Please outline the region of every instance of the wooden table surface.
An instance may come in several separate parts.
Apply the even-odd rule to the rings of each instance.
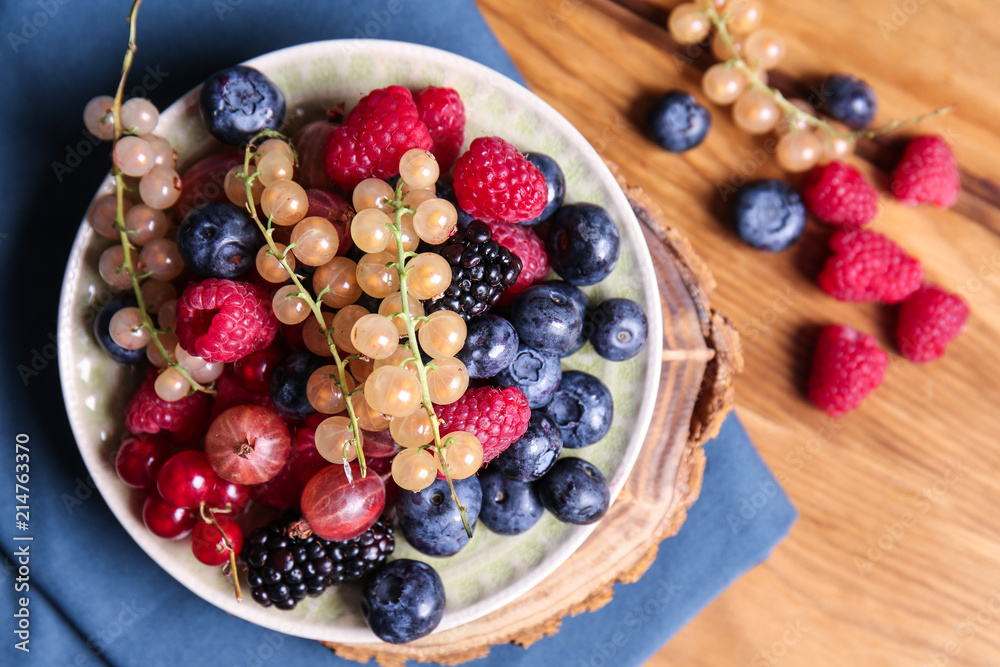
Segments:
[[[884,191],[902,139],[919,131],[941,133],[955,148],[962,174],[963,193],[952,210],[901,206],[888,196],[873,226],[922,260],[928,279],[963,295],[972,307],[968,329],[942,359],[921,367],[904,360],[892,347],[892,309],[871,305],[843,304],[825,295],[815,284],[829,231],[812,222],[798,246],[781,254],[764,255],[742,245],[727,226],[719,191],[748,172],[754,178],[786,177],[758,139],[740,132],[725,109],[710,105],[714,127],[701,147],[679,156],[663,152],[643,136],[642,119],[653,98],[670,88],[700,94],[699,81],[712,56],[673,43],[663,25],[675,0],[479,0],[484,13],[534,91],[565,115],[626,177],[656,199],[714,271],[719,284],[714,303],[743,333],[746,372],[737,382],[737,413],[801,513],[801,519],[769,560],[738,581],[654,657],[648,666],[685,665],[1000,665],[1000,353],[1000,10],[1000,3],[969,0],[764,0],[764,25],[781,31],[789,53],[770,80],[785,92],[802,95],[829,73],[853,73],[872,83],[881,101],[876,125],[957,102],[959,110],[892,137],[862,144],[852,161]],[[877,336],[893,360],[883,384],[859,409],[838,421],[827,418],[804,399],[803,389],[818,328],[842,322]]]

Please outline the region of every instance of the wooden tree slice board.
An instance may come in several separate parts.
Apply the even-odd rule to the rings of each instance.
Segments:
[[[738,335],[728,321],[710,307],[709,297],[715,286],[714,278],[684,237],[669,226],[663,213],[642,191],[629,187],[619,178],[646,236],[659,281],[664,324],[663,356],[658,405],[654,412],[646,442],[618,499],[591,535],[563,566],[526,594],[497,611],[469,623],[405,645],[378,643],[352,644],[326,643],[339,656],[364,663],[373,658],[384,667],[403,667],[407,660],[454,665],[486,656],[494,644],[513,643],[526,647],[543,637],[556,634],[564,617],[600,608],[612,599],[614,584],[636,582],[654,561],[661,541],[676,534],[700,492],[705,460],[701,445],[716,435],[732,404],[733,375],[743,369]]]

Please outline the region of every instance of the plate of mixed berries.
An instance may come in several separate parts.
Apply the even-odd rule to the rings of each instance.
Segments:
[[[285,633],[334,642],[407,642],[488,614],[528,591],[563,563],[585,540],[619,493],[642,446],[659,388],[662,317],[653,266],[637,221],[611,172],[569,121],[523,87],[478,63],[429,47],[381,41],[345,40],[299,45],[220,71],[162,113],[146,100],[97,97],[84,110],[87,129],[112,143],[113,171],[97,193],[76,239],[66,272],[59,314],[60,368],[68,414],[85,462],[117,519],[151,557],[192,591],[233,615]]]

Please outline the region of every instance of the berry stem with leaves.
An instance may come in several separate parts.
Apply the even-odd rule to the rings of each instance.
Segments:
[[[352,479],[348,448],[353,444],[357,454],[359,467],[362,477],[367,476],[367,466],[363,450],[359,423],[350,397],[351,393],[347,380],[346,364],[333,341],[333,328],[327,326],[321,308],[321,300],[328,287],[313,298],[287,260],[287,253],[292,251],[294,243],[289,244],[283,251],[279,249],[273,239],[274,229],[272,215],[264,225],[257,213],[252,191],[253,181],[260,177],[260,172],[251,172],[251,160],[256,154],[256,143],[265,138],[277,138],[292,144],[283,134],[267,128],[255,135],[247,145],[245,150],[243,170],[236,175],[244,184],[247,202],[246,209],[261,232],[269,248],[268,253],[277,260],[298,290],[297,294],[290,294],[288,298],[298,298],[307,304],[325,337],[339,374],[334,378],[346,400],[346,407],[351,425],[352,440],[345,444],[343,453],[345,474],[348,480]]]
[[[423,363],[415,329],[415,318],[409,313],[406,260],[418,253],[405,250],[402,235],[402,218],[404,214],[415,214],[414,210],[406,207],[403,201],[403,181],[401,177],[395,190],[395,199],[391,203],[395,208],[395,221],[389,225],[394,236],[399,258],[395,264],[400,280],[401,313],[395,313],[389,316],[402,318],[407,332],[407,343],[413,356],[402,363],[412,362],[416,368],[421,391],[421,403],[427,414],[432,427],[434,447],[444,475],[448,484],[452,500],[459,511],[466,532],[470,538],[473,533],[467,517],[467,510],[458,498],[445,454],[448,441],[443,441],[440,432],[440,422],[435,412],[427,381],[427,366]]]

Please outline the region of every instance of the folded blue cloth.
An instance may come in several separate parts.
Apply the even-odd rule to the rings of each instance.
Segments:
[[[0,220],[0,271],[9,290],[0,304],[2,438],[8,443],[0,462],[0,479],[8,485],[0,496],[0,612],[0,665],[180,665],[349,664],[315,642],[278,634],[229,616],[193,595],[152,562],[120,527],[88,479],[64,414],[54,353],[55,318],[63,264],[89,200],[108,169],[106,145],[95,148],[82,131],[81,109],[93,95],[112,92],[126,39],[125,1],[8,0],[0,11],[5,43],[0,46],[0,110],[7,126],[1,137],[0,183],[4,213]],[[708,460],[701,497],[678,536],[663,543],[656,561],[639,585],[617,586],[613,602],[597,612],[566,619],[559,634],[528,649],[503,645],[473,665],[639,665],[661,647],[676,631],[738,576],[767,557],[797,516],[735,417],[730,417],[718,439],[705,446]],[[419,42],[460,53],[515,78],[519,76],[471,1],[445,0],[430,4],[396,0],[290,3],[273,0],[146,0],[141,13],[135,71],[148,96],[162,108],[220,67],[285,46],[322,39],[363,36]],[[14,475],[16,434],[29,436],[32,541],[16,541]],[[29,597],[30,654],[17,649],[20,597]],[[29,572],[19,571],[25,545],[30,555]]]

